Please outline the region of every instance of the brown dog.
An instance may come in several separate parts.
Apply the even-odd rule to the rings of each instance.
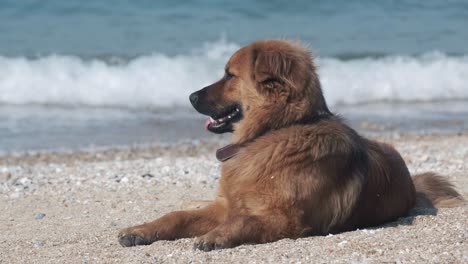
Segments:
[[[223,161],[219,192],[215,201],[200,209],[172,212],[152,222],[122,230],[119,235],[120,245],[127,246],[149,244],[158,240],[170,240],[197,236],[195,247],[206,251],[221,248],[227,248],[246,243],[264,243],[286,238],[296,238],[313,235],[322,235],[378,225],[405,215],[415,206],[455,206],[464,200],[445,179],[432,173],[421,174],[411,178],[405,163],[397,151],[388,145],[368,140],[359,135],[330,112],[323,97],[320,83],[309,51],[297,44],[280,40],[257,41],[237,51],[227,63],[225,76],[217,82],[191,95],[190,101],[198,112],[212,117],[206,123],[207,129],[215,133],[234,132],[232,144],[218,152],[218,157]]]

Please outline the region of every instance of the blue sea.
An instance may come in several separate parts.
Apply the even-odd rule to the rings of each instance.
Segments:
[[[139,143],[165,143],[211,137],[203,128],[203,118],[190,108],[187,95],[220,78],[225,62],[235,50],[257,39],[282,38],[298,40],[311,47],[317,62],[325,96],[332,109],[346,118],[359,130],[366,130],[362,123],[376,123],[382,132],[397,131],[416,133],[456,133],[468,131],[468,1],[456,0],[396,1],[304,1],[225,1],[203,0],[194,1],[106,0],[85,1],[69,0],[0,0],[0,153],[125,145]]]

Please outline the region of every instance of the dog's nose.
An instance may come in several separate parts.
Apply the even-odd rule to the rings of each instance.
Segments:
[[[197,92],[194,93],[192,93],[189,97],[190,101],[194,107],[195,106],[196,106],[197,103],[199,98]]]

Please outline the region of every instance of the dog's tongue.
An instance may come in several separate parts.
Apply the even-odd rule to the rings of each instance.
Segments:
[[[213,123],[214,122],[213,118],[210,117],[210,118],[206,120],[205,125],[205,129],[208,130],[209,125]]]

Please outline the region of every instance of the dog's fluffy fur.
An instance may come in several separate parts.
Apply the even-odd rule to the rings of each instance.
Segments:
[[[322,235],[382,224],[403,216],[415,206],[436,207],[442,206],[451,207],[464,201],[447,180],[433,173],[420,174],[411,178],[403,159],[392,146],[363,138],[328,110],[312,58],[308,50],[298,44],[282,40],[268,40],[255,42],[237,51],[226,64],[226,77],[198,92],[191,99],[194,106],[201,113],[214,116],[234,106],[240,108],[241,118],[225,125],[219,132],[233,131],[232,142],[241,146],[240,151],[233,157],[222,164],[219,192],[215,200],[202,208],[170,213],[152,222],[122,230],[118,238],[123,247],[152,243],[157,240],[169,240],[188,237],[197,237],[195,247],[204,250],[233,247],[245,243],[262,243],[275,241],[284,238],[296,238],[313,235]]]

